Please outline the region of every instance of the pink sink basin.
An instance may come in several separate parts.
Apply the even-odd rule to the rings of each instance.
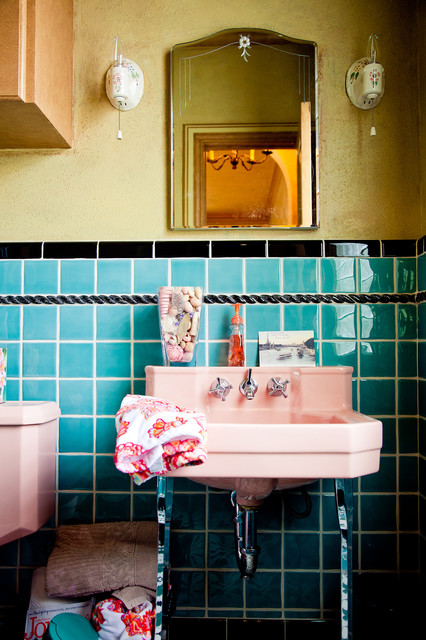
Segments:
[[[379,469],[380,451],[382,443],[382,422],[352,410],[352,367],[252,367],[252,377],[259,386],[253,400],[246,399],[239,390],[240,383],[249,375],[247,367],[200,367],[184,368],[147,366],[146,371],[146,393],[204,413],[207,419],[208,462],[198,466],[181,468],[169,475],[183,477],[217,488],[236,490],[238,502],[243,505],[257,505],[275,489],[283,489],[302,485],[320,478],[352,478],[375,472]],[[282,395],[269,396],[267,383],[272,377],[288,379],[287,398]],[[209,392],[210,386],[219,378],[227,379],[232,388],[224,401]]]

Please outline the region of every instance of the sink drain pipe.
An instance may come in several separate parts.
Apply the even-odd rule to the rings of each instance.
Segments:
[[[243,578],[251,578],[255,573],[257,566],[258,556],[260,549],[257,545],[257,513],[258,509],[254,507],[245,507],[238,504],[236,498],[236,491],[231,492],[231,502],[235,509],[234,523],[235,549],[237,563],[240,573]]]

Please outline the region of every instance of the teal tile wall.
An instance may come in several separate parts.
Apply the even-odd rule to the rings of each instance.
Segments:
[[[422,301],[418,306],[418,365],[419,375],[418,394],[419,416],[419,427],[418,440],[419,458],[418,462],[419,494],[420,510],[419,508],[420,530],[420,554],[421,574],[423,578],[424,584],[426,584],[426,301]],[[418,275],[419,291],[426,291],[426,253],[418,257]]]
[[[125,393],[145,393],[145,365],[162,363],[155,306],[53,306],[33,305],[0,307],[0,345],[9,348],[9,399],[45,399],[58,401],[62,412],[59,429],[56,506],[55,517],[38,533],[0,548],[0,580],[3,610],[8,612],[18,597],[26,598],[29,581],[20,578],[31,573],[33,567],[46,562],[54,527],[60,524],[155,518],[155,481],[136,487],[114,468],[112,457],[115,443],[114,416]],[[313,330],[317,343],[317,364],[346,364],[354,367],[354,407],[383,420],[384,442],[380,472],[354,482],[355,510],[355,571],[363,575],[405,575],[408,583],[417,576],[419,527],[425,535],[426,453],[426,363],[426,303],[419,304],[419,340],[417,348],[417,306],[413,304],[248,304],[241,309],[246,329],[247,364],[258,364],[257,339],[258,330]],[[177,616],[322,618],[336,617],[339,606],[339,540],[332,481],[319,481],[307,487],[312,504],[308,517],[297,518],[294,511],[305,511],[304,499],[298,492],[270,496],[259,514],[259,543],[262,547],[257,574],[249,582],[241,580],[233,557],[232,510],[227,492],[214,491],[185,480],[176,481],[172,541],[173,581],[177,584]],[[40,260],[5,261],[0,264],[0,293],[155,293],[158,285],[195,283],[211,293],[413,293],[416,289],[416,258],[288,258]],[[199,363],[214,365],[226,365],[228,324],[234,310],[226,305],[205,305]],[[426,260],[419,261],[419,281],[426,282]],[[417,357],[422,378],[417,394]],[[417,397],[422,408],[418,432]],[[420,477],[420,518],[418,510],[418,473]]]

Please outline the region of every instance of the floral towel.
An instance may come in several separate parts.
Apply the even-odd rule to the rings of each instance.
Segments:
[[[92,623],[98,634],[99,640],[151,640],[154,615],[153,604],[148,601],[132,609],[128,610],[120,600],[113,598],[109,598],[99,602],[95,607],[92,614]]]
[[[122,402],[121,407],[116,416],[116,426],[117,434],[114,461],[118,470],[131,475],[137,485],[156,475],[162,475],[186,465],[197,465],[205,462],[207,458],[205,416],[201,413],[185,409],[161,399],[149,396],[127,395]]]

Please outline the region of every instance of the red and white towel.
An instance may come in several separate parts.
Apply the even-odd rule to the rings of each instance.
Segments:
[[[206,443],[206,419],[203,413],[185,409],[164,400],[150,396],[128,395],[122,401],[121,407],[116,416],[116,426],[117,434],[114,460],[116,468],[131,475],[136,484],[141,484],[153,476],[166,474],[183,466],[200,464],[206,461],[207,456]]]

